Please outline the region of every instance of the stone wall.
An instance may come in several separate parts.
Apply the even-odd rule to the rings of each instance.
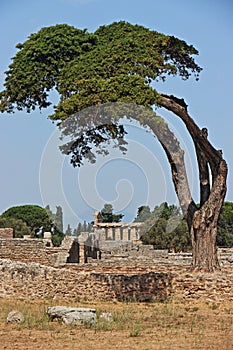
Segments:
[[[25,299],[32,298],[59,298],[57,299],[67,298],[77,300],[88,300],[92,301],[99,300],[111,301],[115,300],[124,301],[131,301],[135,300],[142,301],[147,301],[155,299],[162,300],[168,299],[170,294],[171,279],[169,274],[165,273],[157,273],[153,272],[131,276],[120,274],[110,274],[82,272],[74,271],[70,269],[54,268],[31,263],[27,264],[0,259],[0,298],[21,298]]]
[[[117,260],[138,259],[142,259],[147,260],[149,259],[153,262],[164,265],[171,265],[190,266],[192,257],[192,252],[169,253],[168,250],[155,250],[152,245],[142,245],[137,242],[129,241],[128,242],[120,241],[116,242],[112,241],[100,241],[101,259],[108,261]],[[218,256],[220,263],[221,267],[233,267],[233,248],[218,248]],[[94,261],[92,259],[88,259],[89,263]]]
[[[0,239],[13,238],[13,228],[0,228]]]
[[[119,261],[124,266],[133,261],[133,265],[137,266],[138,263],[144,266],[152,264],[172,266],[174,265],[181,266],[190,266],[192,255],[191,253],[170,253],[166,250],[154,250],[152,245],[144,245],[130,241],[94,241],[95,235],[86,233],[87,234],[80,237],[65,237],[61,247],[52,247],[48,240],[44,239],[14,239],[12,238],[0,239],[0,258],[24,262],[34,262],[50,266],[57,266],[74,263],[82,265],[86,263],[96,264],[107,264],[112,261],[119,265]],[[222,267],[233,267],[233,248],[218,249],[220,262]]]
[[[87,266],[81,270],[69,268],[54,268],[32,263],[11,262],[10,260],[0,259],[0,298],[55,298],[59,299],[68,298],[77,301],[87,300],[92,301],[102,300],[107,301],[119,300],[136,301],[170,300],[177,301],[212,301],[216,302],[225,301],[233,301],[233,273],[232,269],[226,269],[212,274],[204,273],[190,273],[187,269],[176,267],[150,266],[147,271],[141,270],[134,266],[134,274],[132,269],[127,272],[127,268],[121,273],[113,269],[109,272],[105,272],[103,268],[101,273],[96,272],[94,265],[89,272]]]
[[[79,244],[76,238],[66,236],[63,241],[61,247],[53,247],[49,239],[33,239],[29,237],[24,239],[20,238],[12,238],[0,239],[0,258],[5,259],[10,259],[15,261],[28,262],[34,262],[39,263],[44,265],[53,266],[62,265],[71,262],[75,263],[79,263],[80,255]]]
[[[15,238],[10,239],[0,239],[0,258],[13,260],[23,262],[34,262],[38,263],[52,266],[56,264],[57,256],[58,258],[59,248],[46,247],[46,240],[40,239],[33,239],[29,238],[27,239]]]

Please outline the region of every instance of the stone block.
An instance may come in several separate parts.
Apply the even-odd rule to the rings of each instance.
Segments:
[[[13,228],[0,228],[0,239],[4,239],[13,238]]]
[[[7,317],[7,323],[23,323],[24,321],[24,317],[22,313],[16,310],[14,310],[10,312]]]
[[[60,320],[64,323],[68,325],[94,325],[96,322],[96,309],[84,308],[69,307],[63,306],[55,306],[53,307],[49,307],[47,311],[47,313],[52,321],[55,320]]]
[[[52,236],[51,232],[44,232],[44,239],[51,240]]]

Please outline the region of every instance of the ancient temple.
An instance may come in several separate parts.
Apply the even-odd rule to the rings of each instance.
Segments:
[[[94,233],[102,233],[103,239],[102,237],[103,240],[124,241],[132,241],[139,240],[140,238],[140,230],[142,223],[131,223],[119,222],[103,223],[102,220],[101,213],[97,211],[95,211],[94,216],[94,226],[93,224]]]

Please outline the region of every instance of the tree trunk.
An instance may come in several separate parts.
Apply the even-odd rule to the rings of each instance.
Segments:
[[[210,272],[220,268],[220,264],[218,260],[216,241],[217,233],[217,226],[218,220],[226,192],[227,165],[220,150],[216,150],[209,142],[207,138],[208,133],[206,128],[200,129],[193,120],[187,113],[187,105],[183,101],[171,96],[161,94],[161,106],[171,111],[183,121],[193,140],[197,158],[199,171],[200,193],[200,209],[194,209],[189,211],[186,217],[192,241],[192,259],[191,270],[202,270]],[[212,188],[210,188],[210,179],[209,170],[210,168],[212,179]],[[179,192],[177,194],[179,199]]]
[[[191,270],[201,270],[211,272],[215,270],[221,268],[218,260],[217,251],[216,240],[217,230],[217,226],[215,222],[209,222],[204,219],[206,219],[204,213],[201,211],[197,211],[195,216],[195,219],[191,228],[192,252],[192,257]]]
[[[190,229],[192,244],[192,263],[191,268],[194,270],[202,270],[210,272],[220,268],[217,253],[216,239],[217,235],[217,226],[218,220],[226,192],[226,187],[227,167],[226,162],[222,159],[219,164],[218,175],[214,182],[208,199],[199,210],[195,212]]]

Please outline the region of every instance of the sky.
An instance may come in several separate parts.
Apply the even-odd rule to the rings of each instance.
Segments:
[[[93,32],[101,25],[123,20],[135,24],[140,24],[162,33],[175,36],[195,46],[200,51],[196,61],[203,69],[198,82],[192,78],[187,81],[171,78],[164,83],[159,83],[156,87],[159,91],[184,98],[188,105],[189,112],[199,126],[208,128],[210,141],[217,149],[221,149],[229,167],[227,201],[233,201],[233,167],[232,146],[233,120],[232,116],[233,106],[233,90],[232,86],[233,76],[232,64],[233,50],[233,4],[231,0],[169,0],[165,1],[151,0],[39,0],[0,0],[0,89],[3,90],[4,74],[16,52],[15,44],[25,41],[30,34],[36,32],[43,27],[63,23]],[[86,164],[78,170],[71,167],[68,159],[61,155],[58,149],[59,135],[56,126],[48,118],[53,108],[41,111],[37,110],[29,114],[17,111],[11,115],[5,113],[0,115],[0,157],[1,161],[0,184],[0,214],[12,206],[27,204],[49,205],[55,212],[56,206],[61,205],[63,209],[65,226],[69,223],[74,228],[80,220],[92,221],[93,210],[100,210],[104,203],[112,203],[115,211],[125,214],[124,221],[133,220],[140,205],[148,205],[152,208],[164,201],[177,204],[177,199],[172,185],[169,167],[162,151],[154,137],[135,124],[126,123],[128,146],[126,157],[114,150],[105,158],[100,157],[95,165]],[[167,120],[180,137],[182,146],[185,150],[188,173],[193,196],[198,201],[198,187],[196,163],[191,141],[185,129],[177,119],[166,111],[161,111],[161,115]]]

